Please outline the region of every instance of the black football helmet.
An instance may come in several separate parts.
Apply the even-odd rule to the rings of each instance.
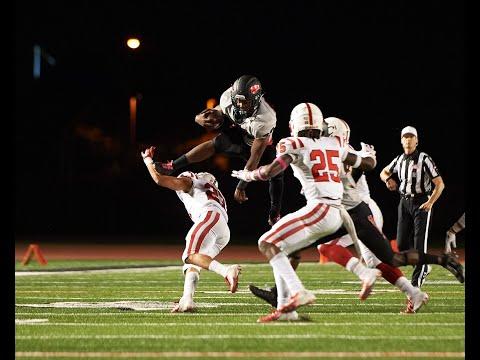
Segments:
[[[259,108],[261,99],[264,94],[260,81],[255,77],[251,75],[243,75],[237,79],[232,86],[233,90],[231,96],[234,112],[234,120],[237,124],[241,124],[249,117],[253,116]]]

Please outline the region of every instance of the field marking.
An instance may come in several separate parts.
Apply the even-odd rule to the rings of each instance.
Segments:
[[[122,273],[129,272],[134,273],[153,272],[175,270],[181,271],[182,267],[181,265],[175,266],[168,266],[137,268],[106,269],[77,270],[55,271],[15,271],[15,277],[31,276],[46,275],[55,275],[88,274]]]
[[[99,334],[95,335],[17,335],[14,339],[21,340],[77,340],[122,339],[153,339],[157,340],[161,339],[168,340],[186,339],[193,340],[213,340],[236,339],[328,339],[365,340],[390,340],[394,339],[403,340],[440,340],[445,341],[464,340],[465,336],[461,335],[438,336],[432,335],[349,335],[305,334],[263,334],[241,335],[215,334],[205,335],[182,335],[154,334],[136,335],[132,334],[124,335],[102,335]]]
[[[16,312],[15,315],[55,316],[109,316],[130,315],[137,316],[142,315],[150,317],[153,316],[186,316],[190,317],[199,316],[250,316],[265,315],[265,312],[246,312],[242,313],[236,312],[208,313],[189,313],[182,314],[178,313],[152,312],[80,312],[72,312],[68,313],[60,312],[39,312],[33,311],[31,312]],[[350,312],[338,312],[336,313],[310,313],[313,314],[318,314],[325,317],[334,317],[338,315],[343,316],[353,315],[358,316],[390,316],[395,315],[390,312],[380,313]],[[416,313],[415,317],[424,315],[428,316],[445,315],[449,315],[457,317],[460,315],[464,315],[464,313],[440,312],[433,313]],[[406,317],[403,314],[402,317]]]
[[[449,323],[428,323],[406,322],[387,323],[381,322],[327,322],[283,321],[268,323],[236,322],[217,322],[213,323],[197,322],[199,323],[189,322],[184,323],[174,322],[165,323],[161,322],[128,322],[95,323],[67,322],[62,322],[56,323],[48,322],[48,319],[42,319],[20,320],[15,319],[15,324],[22,325],[47,326],[72,326],[93,327],[97,327],[116,326],[114,327],[131,326],[153,327],[160,326],[198,326],[202,327],[219,326],[260,326],[264,325],[268,326],[272,325],[277,326],[354,326],[440,326],[444,327],[457,326],[465,326],[465,322]],[[17,321],[24,321],[24,323],[17,323]]]
[[[49,358],[54,357],[103,358],[155,358],[172,357],[187,358],[198,357],[202,358],[213,357],[230,358],[228,357],[241,358],[343,358],[376,358],[380,357],[387,358],[409,358],[413,357],[420,358],[465,358],[465,352],[421,352],[417,351],[413,352],[403,351],[375,352],[41,352],[38,351],[34,352],[15,352],[16,358],[27,357]]]
[[[15,325],[33,325],[43,323],[48,323],[49,320],[47,319],[15,319]]]
[[[166,302],[147,302],[148,298],[130,298],[130,300],[118,300],[106,298],[76,298],[36,297],[21,297],[24,299],[58,299],[75,300],[113,300],[110,302],[107,301],[95,302],[88,301],[84,302],[63,301],[51,303],[15,304],[15,306],[22,307],[53,308],[130,308],[138,310],[164,310],[173,305],[174,301]],[[386,307],[391,307],[397,305],[397,303],[373,303],[369,302],[365,303],[356,302],[354,303],[315,303],[308,306],[311,307],[345,307],[358,306],[363,307],[367,306]],[[264,307],[269,305],[266,303],[235,302],[214,302],[212,303],[196,303],[197,307],[209,307],[213,308],[221,306],[245,306]],[[442,304],[434,304],[430,303],[428,308],[449,307],[464,308],[466,305]],[[144,302],[136,300],[146,300]],[[210,299],[216,299],[214,296]]]

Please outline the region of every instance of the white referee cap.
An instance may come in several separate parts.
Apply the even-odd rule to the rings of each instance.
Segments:
[[[403,128],[401,132],[401,137],[402,137],[406,134],[412,134],[416,137],[418,138],[417,131],[414,127],[410,126],[407,126]]]

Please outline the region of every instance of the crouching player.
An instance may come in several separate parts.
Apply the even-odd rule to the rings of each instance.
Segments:
[[[202,268],[212,271],[222,276],[225,280],[231,293],[235,293],[238,286],[238,279],[242,268],[238,265],[225,266],[214,259],[230,241],[230,231],[228,225],[228,219],[226,202],[218,187],[217,181],[213,175],[207,172],[194,173],[187,171],[182,173],[177,177],[162,175],[155,170],[153,159],[155,147],[151,146],[141,153],[144,161],[152,178],[158,185],[175,191],[180,199],[184,204],[187,211],[194,224],[186,236],[186,245],[182,257],[184,264],[183,271],[185,278],[183,295],[179,301],[172,310],[172,312],[180,312],[193,311],[195,307],[193,296],[199,280],[199,273]]]

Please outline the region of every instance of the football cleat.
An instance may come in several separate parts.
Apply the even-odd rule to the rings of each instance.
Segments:
[[[457,279],[460,283],[464,283],[465,279],[464,274],[464,270],[463,266],[459,263],[455,256],[451,254],[444,254],[442,258],[442,266],[451,272]]]
[[[297,321],[300,319],[298,314],[296,311],[292,311],[292,312],[285,313],[281,313],[280,317],[276,320],[279,321]]]
[[[429,301],[429,297],[427,293],[420,291],[419,290],[416,294],[411,297],[410,296],[407,300],[407,306],[403,313],[408,314],[416,313],[419,309]]]
[[[291,296],[288,303],[281,307],[279,310],[282,313],[287,313],[295,311],[298,307],[311,304],[315,302],[316,298],[316,296],[311,292],[305,289],[304,289]]]
[[[227,274],[225,277],[225,281],[229,287],[229,291],[232,293],[236,293],[238,286],[238,279],[240,272],[241,274],[241,269],[240,265],[232,265],[228,267]]]
[[[278,293],[277,295],[276,287],[274,287],[269,290],[260,289],[252,284],[249,285],[249,290],[257,297],[265,301],[271,305],[275,308],[277,307],[277,299]]]
[[[193,312],[196,308],[196,306],[193,300],[193,298],[189,297],[182,297],[176,305],[175,303],[175,305],[171,311],[172,313],[179,312]]]
[[[275,309],[271,311],[271,313],[265,316],[263,316],[257,319],[257,322],[262,323],[270,322],[278,320],[282,314],[279,310]]]
[[[169,175],[174,172],[173,165],[173,161],[171,160],[165,163],[157,162],[154,163],[155,170],[159,173],[163,175]]]
[[[370,294],[377,279],[377,278],[381,277],[381,271],[377,269],[374,269],[366,268],[363,273],[359,276],[362,281],[362,289],[359,294],[359,299],[363,301],[367,299]]]

